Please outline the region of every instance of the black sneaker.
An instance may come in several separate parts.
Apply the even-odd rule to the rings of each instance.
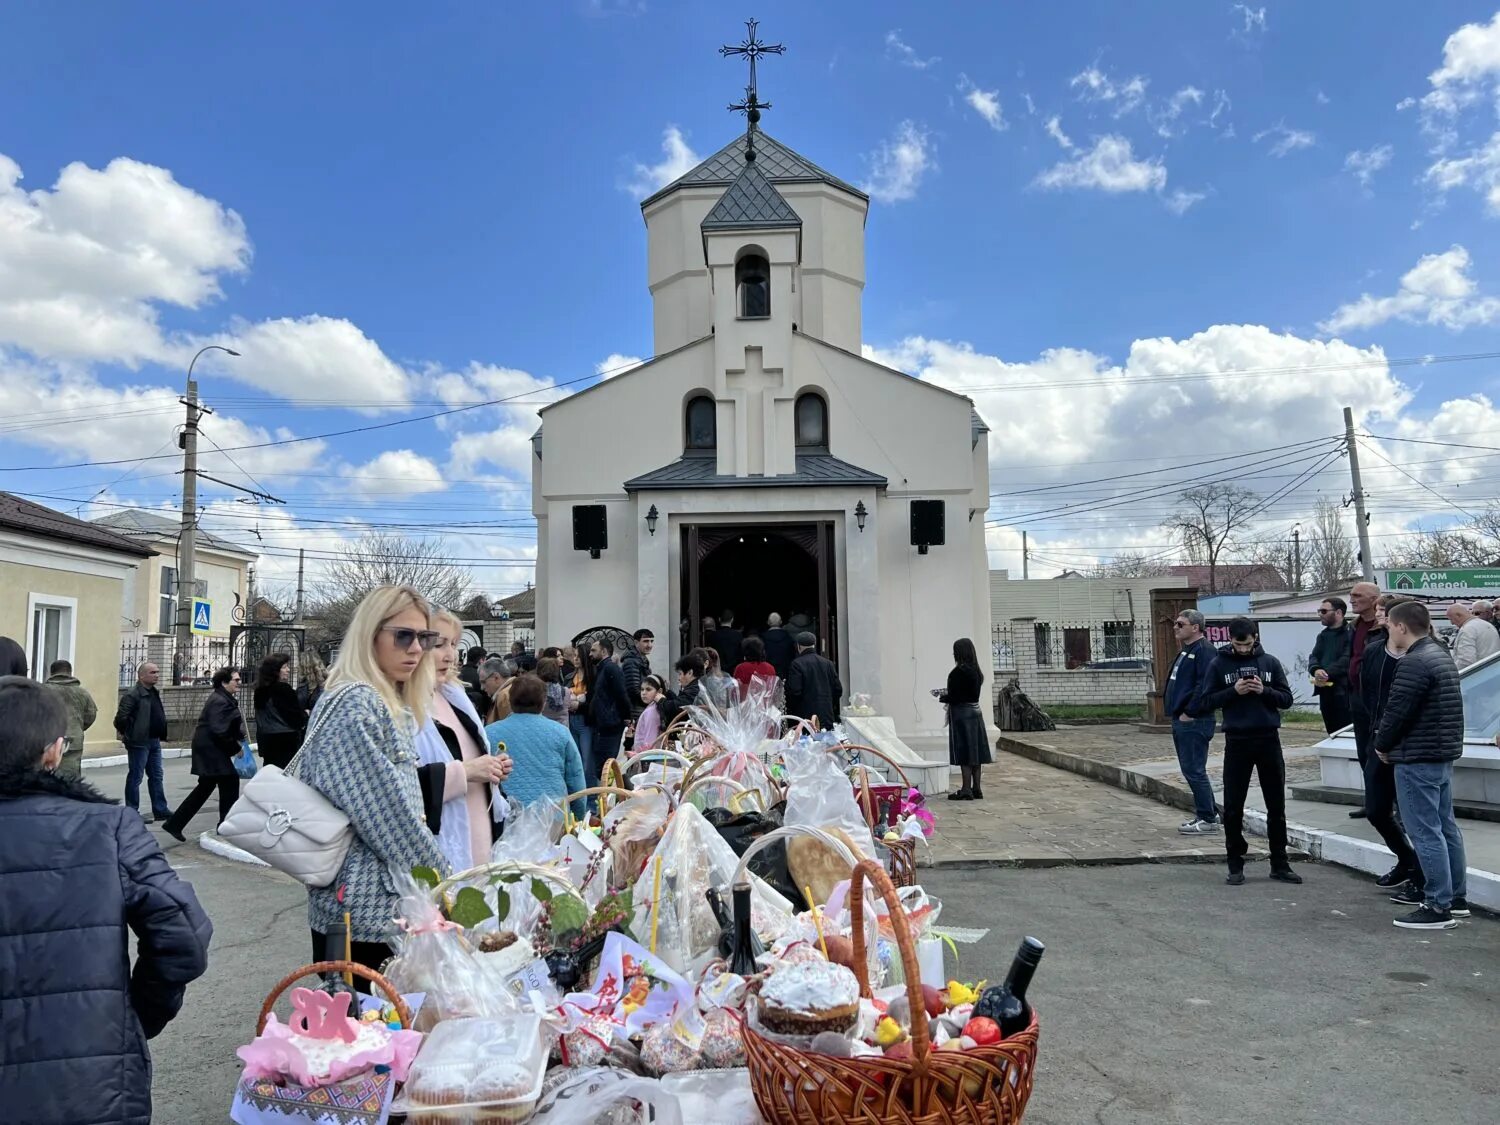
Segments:
[[[1238,886],[1245,884],[1245,876],[1242,870],[1231,870],[1227,875],[1225,881],[1227,885]]]
[[[1441,930],[1454,928],[1458,924],[1450,912],[1441,912],[1424,905],[1407,915],[1393,920],[1394,925],[1401,928],[1424,930]]]
[[[1400,887],[1389,897],[1389,901],[1398,905],[1421,907],[1424,902],[1424,889],[1414,887],[1408,882]]]
[[[1363,807],[1349,812],[1348,817],[1352,819],[1367,819],[1367,812]]]
[[[1466,898],[1460,896],[1453,899],[1450,908],[1450,914],[1456,918],[1467,918],[1471,916],[1471,909]]]
[[[967,789],[961,789],[953,793],[947,794],[947,799],[951,801],[961,801],[974,799],[971,791]]]
[[[1273,880],[1285,883],[1294,884],[1302,884],[1304,879],[1289,867],[1282,868],[1273,868],[1270,873],[1269,877]]]
[[[1409,881],[1409,876],[1404,868],[1398,865],[1376,880],[1376,887],[1383,889],[1391,889],[1396,888]]]

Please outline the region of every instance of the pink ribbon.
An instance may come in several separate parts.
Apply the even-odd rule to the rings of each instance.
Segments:
[[[394,922],[405,932],[411,935],[452,931],[461,931],[462,927],[438,914],[434,920],[414,926],[409,923],[405,918],[399,917],[394,918]]]

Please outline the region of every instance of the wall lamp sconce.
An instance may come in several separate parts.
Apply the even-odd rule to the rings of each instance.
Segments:
[[[863,532],[865,528],[868,512],[862,500],[860,500],[857,504],[854,512],[859,532]]]
[[[648,528],[649,533],[654,537],[659,516],[658,509],[653,503],[646,514],[645,518]]]

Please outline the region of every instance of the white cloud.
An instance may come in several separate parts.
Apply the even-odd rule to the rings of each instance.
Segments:
[[[1106,105],[1116,118],[1127,115],[1139,107],[1144,99],[1149,80],[1137,75],[1117,84],[1111,77],[1096,66],[1090,66],[1070,79],[1069,86],[1077,90],[1081,101]]]
[[[928,131],[909,120],[900,123],[891,139],[882,143],[876,151],[867,157],[870,164],[870,177],[861,187],[873,199],[882,203],[895,203],[914,199],[925,174],[936,169]]]
[[[367,497],[413,496],[444,491],[448,485],[437,465],[428,458],[409,449],[386,450],[371,460],[359,466],[346,468],[343,475],[354,492]]]
[[[1038,111],[1032,96],[1027,92],[1023,92],[1022,97],[1027,109],[1028,115],[1034,116]]]
[[[530,440],[537,424],[534,418],[529,427],[510,425],[487,431],[477,431],[460,434],[454,440],[451,447],[448,471],[454,479],[466,479],[483,475],[485,466],[496,468],[518,480],[529,479],[532,451]]]
[[[64,167],[52,189],[27,192],[20,187],[21,169],[15,161],[0,153],[0,341],[43,356],[112,361],[134,366],[142,362],[175,358],[175,351],[159,331],[157,304],[197,309],[221,296],[220,276],[247,270],[251,252],[243,221],[236,213],[182,185],[166,169],[125,158],[114,159],[101,171],[76,162]]]
[[[1208,119],[1209,128],[1219,129],[1220,118],[1226,115],[1232,107],[1232,102],[1225,90],[1216,90],[1214,96],[1214,103]],[[1226,121],[1221,134],[1227,138],[1234,136],[1234,125]]]
[[[315,315],[298,318],[285,317],[253,323],[237,322],[215,339],[241,353],[239,359],[212,352],[202,358],[199,366],[286,399],[309,398],[344,401],[352,409],[365,413],[402,406],[408,402],[411,378],[408,372],[386,356],[379,346],[349,320]]]
[[[1070,138],[1066,135],[1062,129],[1059,116],[1055,115],[1049,117],[1045,125],[1046,131],[1064,150],[1075,151],[1076,147]]]
[[[1163,191],[1167,181],[1167,171],[1159,159],[1136,159],[1130,141],[1119,134],[1109,134],[1096,138],[1092,149],[1078,151],[1069,143],[1063,146],[1077,152],[1076,158],[1061,162],[1036,177],[1034,185],[1047,189],[1062,189],[1099,190],[1109,193]]]
[[[603,379],[609,379],[634,369],[642,365],[646,361],[640,357],[616,353],[612,353],[595,365],[595,373]]]
[[[638,199],[643,199],[671,183],[689,171],[703,160],[692,150],[679,127],[670,123],[664,130],[661,145],[663,158],[660,162],[650,165],[634,163],[629,179],[621,186]]]
[[[942,60],[936,56],[924,58],[910,46],[902,40],[899,28],[887,32],[885,39],[888,57],[907,67],[920,70],[927,70]]]
[[[1164,204],[1173,214],[1182,215],[1192,207],[1206,198],[1206,193],[1188,191],[1181,189],[1177,189],[1162,198]]]
[[[1010,126],[1004,119],[998,90],[983,90],[962,74],[957,88],[964,94],[964,100],[994,131],[1005,131]]]
[[[1327,105],[1331,103],[1331,98],[1325,93],[1323,89],[1319,87],[1314,90],[1315,101],[1320,105]]]
[[[1484,92],[1486,85],[1500,76],[1500,11],[1487,24],[1473,23],[1463,26],[1449,36],[1444,45],[1442,66],[1428,76],[1432,90],[1420,101],[1425,112],[1451,114],[1479,99]]]
[[[1155,129],[1158,135],[1164,138],[1170,138],[1180,134],[1179,120],[1189,107],[1200,105],[1204,98],[1204,91],[1190,85],[1181,88],[1164,101],[1156,105],[1148,105],[1146,111],[1147,119]]]
[[[1385,144],[1366,150],[1355,150],[1348,153],[1344,164],[1345,170],[1349,171],[1368,189],[1375,174],[1389,165],[1394,152],[1392,144]]]
[[[1477,147],[1464,156],[1439,158],[1427,170],[1424,176],[1425,182],[1441,195],[1459,187],[1470,187],[1484,195],[1487,209],[1491,215],[1500,215],[1500,132],[1495,132],[1484,145]]]
[[[1242,25],[1233,29],[1236,34],[1244,37],[1248,37],[1258,33],[1263,35],[1267,29],[1267,10],[1264,6],[1257,8],[1253,8],[1241,3],[1232,4],[1232,10],[1242,16]]]
[[[1257,143],[1268,137],[1276,138],[1267,150],[1273,157],[1282,158],[1295,151],[1316,145],[1316,135],[1309,131],[1287,127],[1283,121],[1276,124],[1253,135],[1252,142]]]
[[[1500,298],[1480,295],[1476,281],[1467,275],[1472,261],[1468,252],[1462,245],[1455,245],[1445,252],[1426,255],[1402,277],[1397,294],[1378,298],[1366,293],[1357,300],[1341,306],[1320,327],[1321,331],[1331,334],[1374,327],[1392,320],[1445,327],[1453,330],[1500,321]]]

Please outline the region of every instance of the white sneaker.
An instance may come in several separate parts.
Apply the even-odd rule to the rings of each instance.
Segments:
[[[1220,821],[1207,821],[1198,818],[1194,818],[1181,824],[1178,829],[1179,833],[1185,835],[1200,835],[1213,834],[1222,828]]]

